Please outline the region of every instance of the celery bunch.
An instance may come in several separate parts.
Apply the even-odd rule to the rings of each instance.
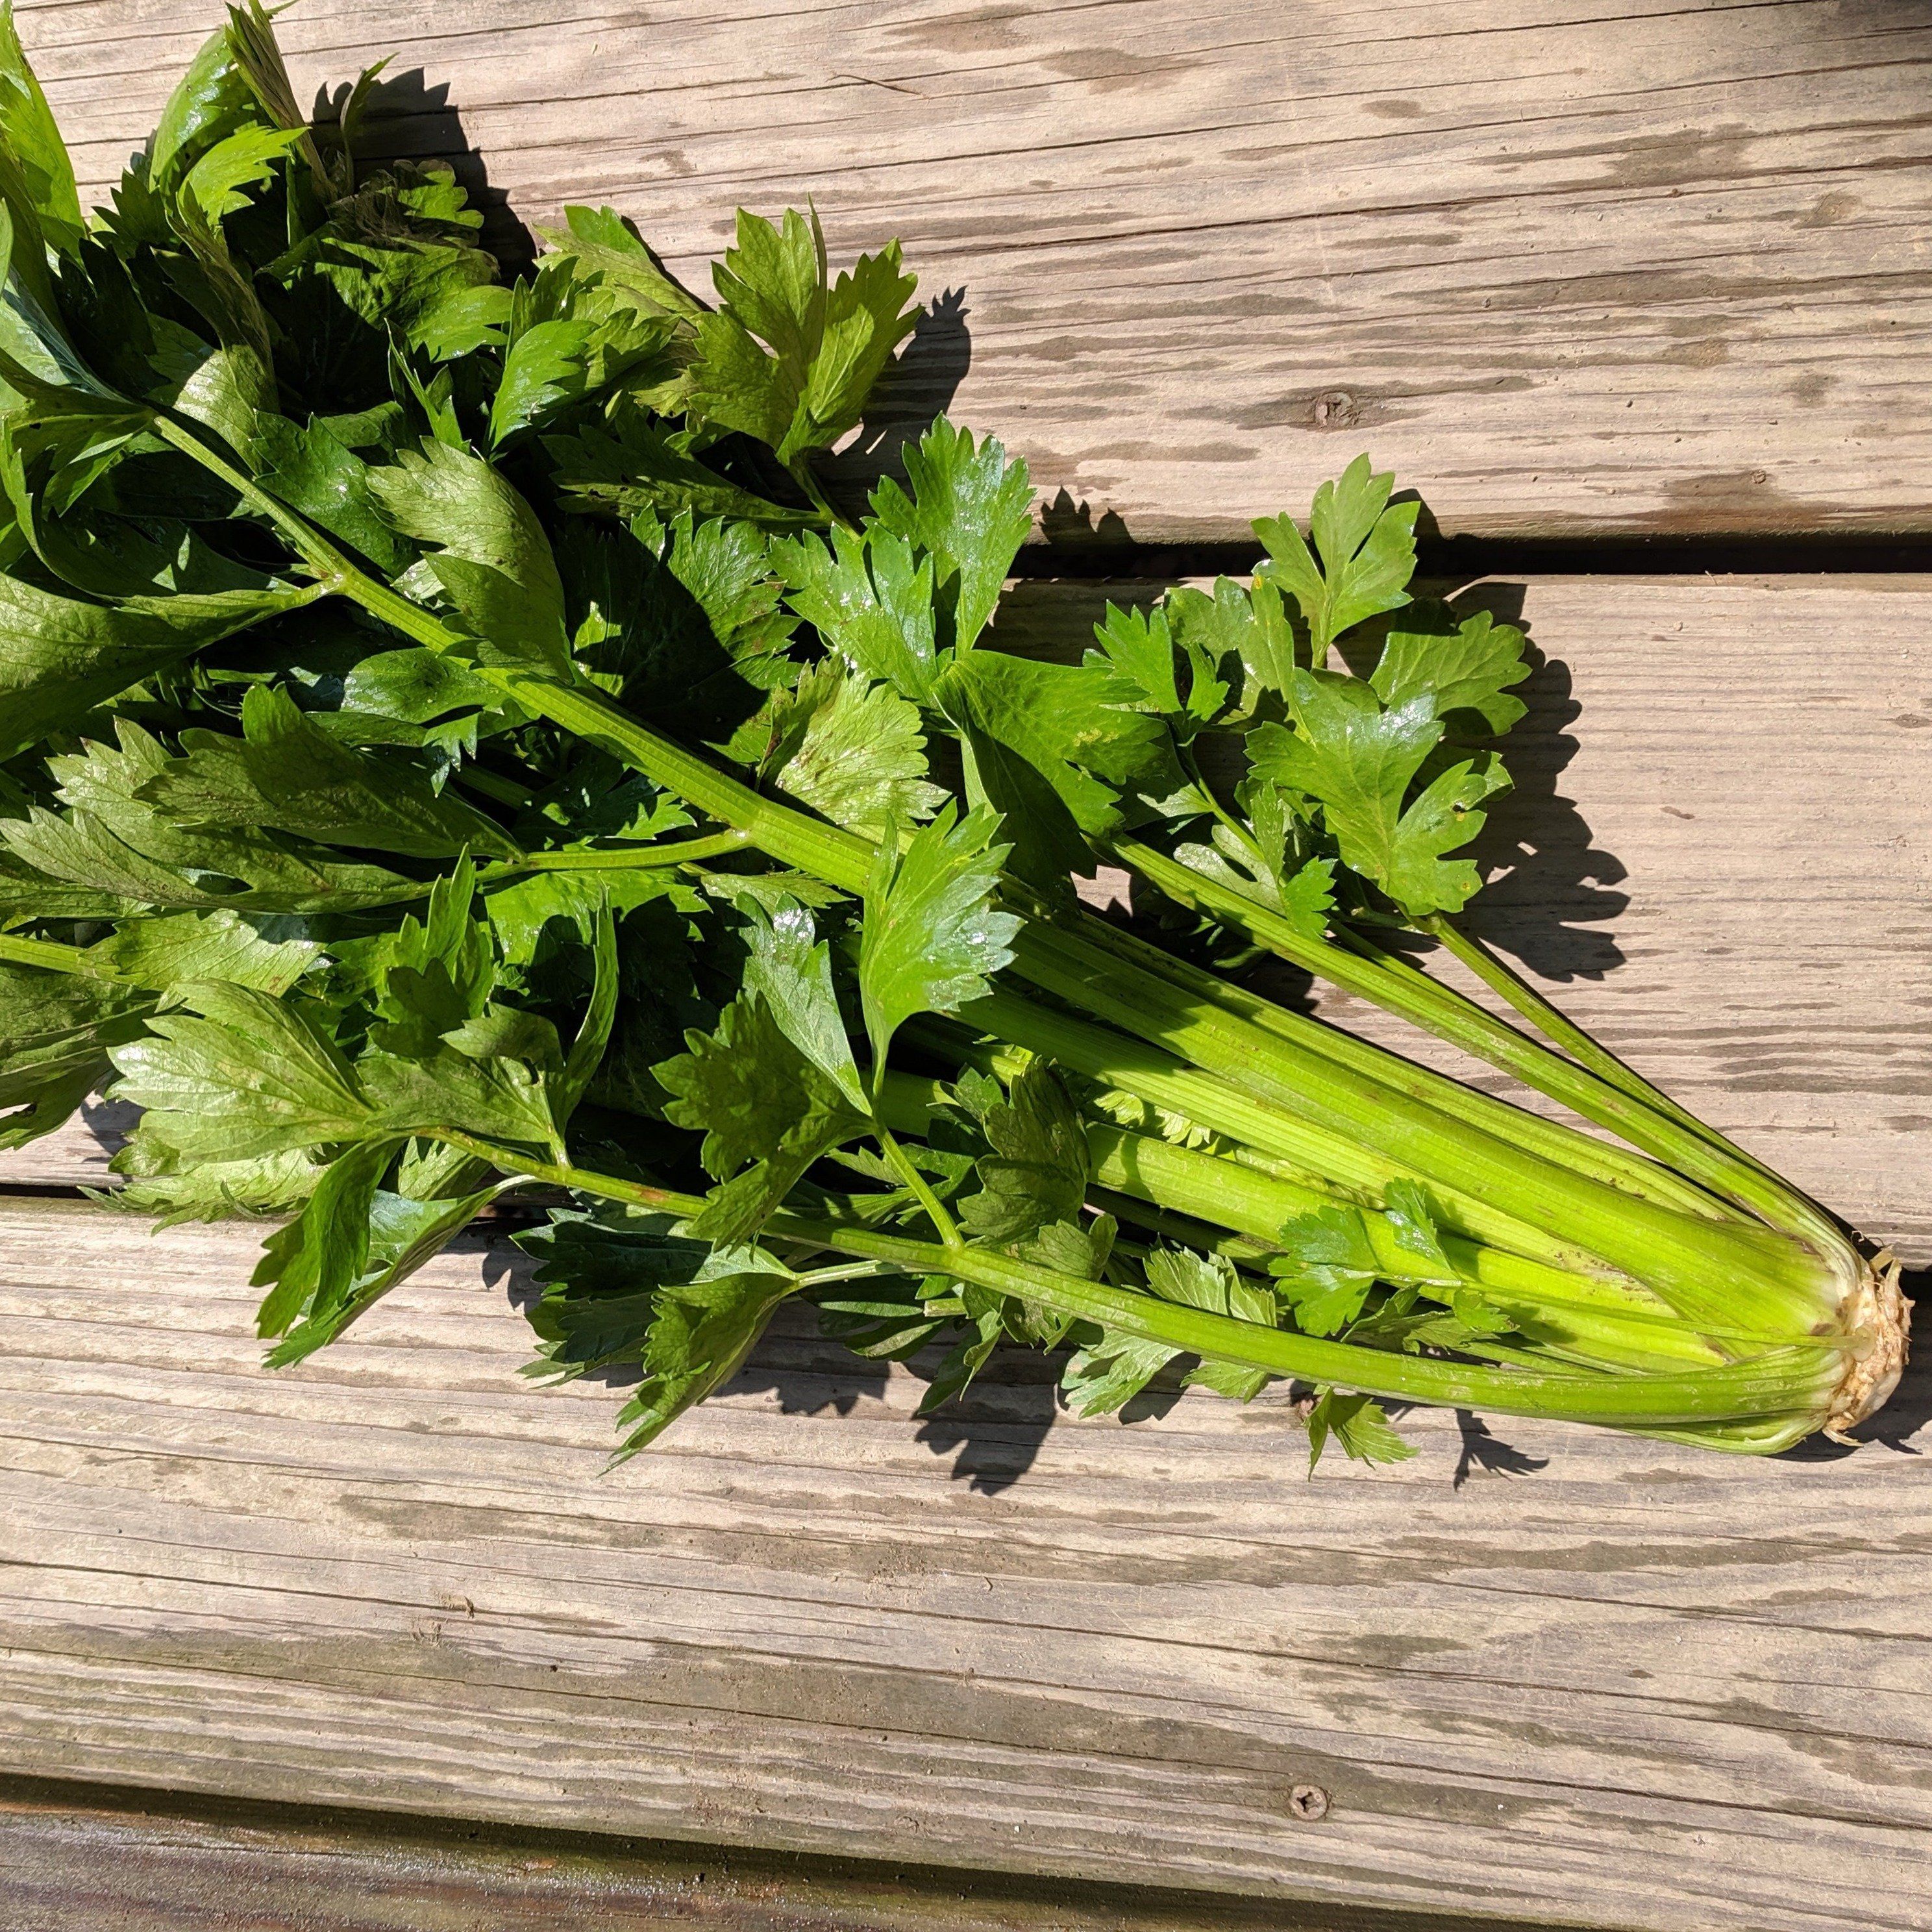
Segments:
[[[822,458],[857,424],[917,315],[896,245],[832,276],[815,216],[741,217],[709,302],[682,287],[616,213],[573,208],[530,277],[504,283],[448,171],[358,160],[368,74],[325,124],[302,121],[265,13],[250,0],[201,52],[106,209],[84,218],[66,153],[10,24],[0,38],[0,1144],[50,1130],[105,1078],[142,1108],[116,1198],[159,1218],[275,1216],[256,1276],[272,1363],[322,1346],[498,1199],[562,1188],[521,1239],[541,1258],[538,1373],[641,1368],[620,1422],[628,1453],[732,1376],[779,1304],[796,1297],[862,1354],[920,1358],[942,1402],[1005,1345],[1060,1351],[1070,1406],[1104,1413],[1164,1376],[1246,1400],[1274,1378],[1304,1386],[1311,1441],[1375,1461],[1406,1454],[1378,1397],[1576,1419],[1758,1453],[1852,1424],[1886,1400],[1903,1362],[1905,1309],[1887,1260],[1570,1025],[1456,923],[1480,880],[1465,850],[1507,776],[1496,743],[1521,714],[1522,633],[1412,598],[1414,511],[1363,458],[1317,493],[1308,524],[1264,520],[1257,574],[1107,615],[1077,664],[999,650],[998,605],[1034,512],[1024,466],[941,418],[861,504],[828,483]],[[1505,1071],[1580,1123],[1531,1113],[1257,994],[1241,969],[1271,952]],[[1165,920],[1159,944],[1087,911],[1070,883],[1103,862],[1125,868]],[[1508,1024],[1394,949],[1406,928],[1459,957],[1514,1012]]]

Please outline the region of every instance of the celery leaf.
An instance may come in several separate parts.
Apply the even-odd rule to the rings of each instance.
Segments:
[[[1408,913],[1416,915],[1459,909],[1481,884],[1474,862],[1445,857],[1474,838],[1485,821],[1481,805],[1509,783],[1499,764],[1486,753],[1437,772],[1412,800],[1408,792],[1444,735],[1432,695],[1424,692],[1385,709],[1369,684],[1327,672],[1297,670],[1292,689],[1296,728],[1264,725],[1250,738],[1254,766],[1263,776],[1317,801],[1346,863],[1374,882]]]
[[[788,464],[809,451],[829,447],[857,422],[867,395],[898,344],[914,327],[917,310],[908,308],[916,279],[903,272],[896,242],[830,281],[818,218],[788,210],[781,228],[741,209],[735,243],[713,274],[722,306],[696,320],[698,359],[692,373],[692,408],[702,420],[757,437]]]
[[[989,436],[976,446],[972,434],[941,417],[903,455],[912,495],[889,478],[878,484],[871,500],[875,524],[902,537],[934,560],[936,590],[950,613],[951,644],[962,652],[971,648],[992,617],[1015,556],[1032,526],[1032,493],[1026,465],[1017,458],[1009,461],[1003,446]]]
[[[242,706],[241,738],[198,729],[182,734],[183,753],[142,783],[136,796],[181,825],[243,828],[266,826],[344,845],[419,857],[454,857],[470,848],[499,856],[518,856],[518,848],[490,818],[459,799],[435,790],[427,777],[400,760],[340,742],[298,709],[284,691],[261,685],[250,689]]]
[[[567,668],[563,590],[548,538],[530,505],[500,474],[478,458],[438,440],[398,453],[394,466],[371,471],[368,484],[386,518],[398,530],[431,548],[426,560],[429,569],[478,640],[478,656],[486,663],[520,664],[562,674]]]
[[[1351,1459],[1371,1465],[1395,1463],[1412,1458],[1417,1450],[1394,1429],[1379,1403],[1367,1396],[1326,1389],[1319,1394],[1309,1413],[1310,1469],[1312,1474],[1331,1435]]]
[[[1431,695],[1438,718],[1466,710],[1478,714],[1492,733],[1504,734],[1526,713],[1527,706],[1508,692],[1528,676],[1523,633],[1514,626],[1496,623],[1490,613],[1482,610],[1441,632],[1391,628],[1370,682],[1385,706],[1396,708],[1420,694]]]
[[[1257,521],[1253,527],[1270,556],[1263,571],[1294,597],[1309,626],[1316,667],[1323,664],[1333,640],[1356,623],[1408,603],[1407,586],[1414,568],[1414,527],[1420,504],[1389,505],[1394,478],[1389,472],[1373,473],[1366,454],[1352,461],[1340,478],[1322,484],[1316,492],[1310,525],[1313,549],[1286,516]]]
[[[947,795],[928,781],[926,743],[918,710],[888,686],[870,684],[864,676],[829,659],[806,672],[794,688],[775,694],[756,727],[769,735],[761,767],[777,787],[834,822],[877,842],[893,826],[928,820]]]
[[[957,819],[950,806],[898,851],[890,840],[881,844],[866,891],[860,965],[861,1001],[876,1075],[885,1066],[890,1040],[902,1022],[919,1013],[952,1013],[989,992],[988,976],[1009,964],[1021,920],[992,908],[992,899],[1007,848],[992,843],[999,823],[995,814],[980,807]]]

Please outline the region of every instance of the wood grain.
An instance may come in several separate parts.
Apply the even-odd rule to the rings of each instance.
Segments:
[[[1676,1931],[1932,1928],[1932,1671],[1926,1658],[1932,1383],[1916,1370],[1865,1448],[1742,1463],[1582,1430],[1414,1413],[1415,1462],[1302,1481],[1303,1438],[1287,1402],[1186,1398],[1130,1427],[1058,1414],[1040,1364],[998,1370],[956,1414],[916,1423],[917,1379],[866,1366],[784,1322],[731,1389],[646,1458],[604,1476],[615,1391],[524,1384],[520,1264],[472,1238],[313,1364],[271,1378],[250,1337],[252,1228],[146,1232],[95,1208],[13,1200],[0,1226],[0,1762],[43,1776],[1310,1902]],[[769,210],[813,194],[842,254],[899,233],[936,304],[878,437],[944,401],[1026,454],[1069,541],[1088,523],[1145,541],[1238,537],[1365,446],[1424,491],[1446,532],[1924,531],[1932,521],[1927,8],[1918,0],[1418,4],[877,3],[584,8],[568,0],[308,0],[282,26],[303,94],[393,48],[424,85],[391,102],[382,137],[397,152],[476,151],[511,213],[541,224],[569,200],[612,200],[697,278],[740,202]],[[1526,589],[1540,670],[1480,923],[1616,1048],[1878,1238],[1930,1258],[1931,578],[1539,580]],[[0,1918],[26,1926],[517,1924],[580,1911],[586,1923],[873,1927],[1084,1924],[1071,1914],[661,1889],[572,1868],[564,1879],[201,1828],[68,1824],[0,1810]],[[208,0],[38,0],[22,26],[92,190],[109,181],[219,8]],[[80,1131],[0,1162],[16,1188],[97,1180],[119,1118],[97,1109]],[[1002,628],[1022,646],[1102,592],[1030,586]],[[1305,1822],[1289,1794],[1314,1785],[1330,1808]]]
[[[1030,1358],[992,1376],[960,1414],[919,1424],[913,1376],[867,1368],[788,1323],[731,1389],[642,1460],[603,1476],[614,1395],[521,1384],[520,1269],[476,1243],[445,1257],[314,1364],[271,1377],[248,1335],[254,1229],[144,1231],[88,1207],[9,1204],[0,1288],[0,1759],[27,1774],[963,1866],[1594,1925],[1828,1931],[1932,1926],[1932,1682],[1922,1624],[1932,1528],[1922,1374],[1888,1425],[1897,1444],[1756,1463],[1551,1425],[1506,1424],[1506,1442],[1441,1412],[1409,1417],[1421,1455],[1394,1470],[1303,1474],[1303,1436],[1282,1399],[1243,1408],[1193,1396],[1134,1427],[1058,1417]],[[1301,1822],[1288,1802],[1306,1784],[1329,1794],[1328,1816]]]
[[[900,235],[936,308],[898,410],[928,414],[957,388],[958,412],[1024,452],[1044,488],[1140,539],[1246,537],[1250,518],[1305,506],[1313,485],[1364,446],[1425,494],[1445,531],[1474,532],[1922,531],[1932,524],[1932,262],[1923,236],[1932,193],[1932,14],[1923,0],[1403,0],[1366,10],[1334,0],[839,1],[774,8],[686,0],[616,9],[570,0],[308,0],[280,23],[302,99],[391,50],[416,82],[397,96],[378,137],[397,152],[479,152],[491,188],[526,223],[550,223],[568,201],[614,202],[701,286],[740,203],[768,212],[814,196],[841,256]],[[216,0],[22,0],[22,32],[92,190],[112,180],[220,8]]]
[[[1519,790],[1498,807],[1481,850],[1499,873],[1477,906],[1476,926],[1523,962],[1571,1015],[1687,1104],[1913,1262],[1932,1262],[1932,579],[1864,577],[1767,580],[1541,579],[1471,592],[1503,610],[1521,610],[1544,661],[1526,691],[1532,710],[1510,740]],[[1155,585],[1030,584],[1010,596],[999,634],[1013,648],[1069,651],[1106,601],[1152,594]],[[67,1132],[0,1158],[0,1182],[17,1186],[98,1184],[127,1113],[95,1107]],[[1322,1009],[1346,1024],[1508,1091],[1495,1079],[1360,1004],[1329,995]]]
[[[1060,1883],[590,1838],[358,1814],[0,1780],[0,1922],[14,1932],[532,1932],[540,1926],[585,1932],[656,1932],[676,1925],[720,1932],[1472,1932],[1468,1918],[1360,1913],[1126,1887]]]

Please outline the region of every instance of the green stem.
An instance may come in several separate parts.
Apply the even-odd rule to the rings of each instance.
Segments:
[[[1075,947],[1043,943],[1048,928],[1027,926],[1014,939],[1014,969],[1036,985],[1143,1040],[1170,1052],[1289,1115],[1313,1145],[1327,1144],[1318,1168],[1359,1185],[1370,1170],[1358,1159],[1349,1171],[1350,1143],[1437,1188],[1445,1186],[1526,1225],[1568,1238],[1589,1254],[1652,1286],[1687,1316],[1785,1329],[1797,1304],[1808,1320],[1836,1312],[1838,1287],[1820,1256],[1771,1228],[1718,1224],[1657,1205],[1558,1166],[1517,1144],[1284,1039],[1231,1024],[1210,1004],[1097,968]]]
[[[1294,1041],[1472,1121],[1493,1126],[1520,1144],[1628,1192],[1708,1219],[1735,1222],[1750,1220],[1744,1212],[1647,1158],[1562,1123],[1546,1119],[1304,1014],[1283,1008],[1162,950],[1100,919],[1084,916],[1078,927],[1080,939],[1262,1030]]]
[[[875,1113],[873,1128],[888,1163],[895,1168],[927,1215],[948,1251],[956,1250],[964,1246],[964,1239],[956,1222],[886,1124]]]
[[[1259,865],[1261,854],[1251,832],[1238,818],[1229,812],[1204,775],[1192,745],[1177,743],[1174,747],[1179,763],[1214,817],[1233,836]]]
[[[1033,1003],[1004,987],[963,1011],[962,1021],[1107,1088],[1120,1090],[1300,1170],[1318,1172],[1338,1187],[1378,1204],[1390,1182],[1405,1179],[1428,1184],[1442,1222],[1454,1232],[1568,1271],[1588,1273],[1601,1266],[1598,1258],[1573,1242],[1516,1219],[1489,1202],[1434,1184],[1418,1170],[1290,1118],[1238,1086],[1142,1040]]]
[[[328,590],[349,597],[407,635],[436,649],[447,648],[455,636],[428,611],[370,577],[353,562],[346,554],[304,518],[289,508],[176,419],[158,410],[150,419],[155,434],[225,482],[250,506],[268,520]]]
[[[1496,1066],[1688,1176],[1784,1228],[1794,1220],[1793,1194],[1782,1183],[1768,1183],[1755,1162],[1724,1152],[1590,1071],[1525,1036],[1469,999],[1411,966],[1309,937],[1286,922],[1152,848],[1132,840],[1115,841],[1113,854],[1172,898],[1222,920],[1304,969]],[[1839,1238],[1820,1227],[1814,1209],[1804,1218],[1801,1232],[1828,1250]]]
[[[568,686],[536,674],[500,668],[484,672],[529,709],[603,748],[714,819],[735,829],[746,840],[772,857],[855,894],[863,893],[875,848],[872,842],[760,794],[706,760],[652,731],[626,712],[616,703],[590,686]]]
[[[497,802],[517,808],[528,806],[536,795],[536,788],[472,761],[457,765],[453,775],[458,783]]]
[[[899,1262],[864,1260],[805,1271],[796,1275],[796,1285],[800,1290],[808,1291],[854,1280],[904,1277],[908,1272]]]
[[[1636,1285],[1552,1268],[1449,1234],[1441,1239],[1448,1269],[1403,1246],[1400,1231],[1385,1215],[1364,1210],[1360,1222],[1375,1252],[1378,1277],[1395,1285],[1413,1284],[1444,1300],[1444,1292],[1472,1287],[1504,1311],[1556,1312],[1574,1336],[1614,1353],[1618,1363],[1724,1360],[1709,1345],[1714,1340],[1748,1346],[1830,1346],[1798,1329],[1775,1334],[1702,1323],[1693,1330],[1662,1300]],[[1331,1204],[1324,1197],[1222,1158],[1099,1123],[1086,1124],[1085,1135],[1094,1181],[1090,1204],[1118,1210],[1187,1245],[1211,1248],[1252,1262],[1283,1252],[1283,1234],[1294,1220]],[[915,1134],[946,1092],[939,1084],[898,1073],[889,1075],[884,1106],[896,1124]],[[1233,1246],[1220,1230],[1234,1230]]]
[[[1083,1124],[1094,1180],[1100,1186],[1243,1236],[1262,1255],[1282,1252],[1283,1232],[1291,1222],[1334,1209],[1336,1197],[1229,1160],[1090,1120]],[[1451,1274],[1402,1245],[1394,1224],[1376,1209],[1364,1208],[1363,1222],[1384,1278],[1402,1282],[1490,1286],[1597,1301],[1616,1309],[1640,1308],[1672,1320],[1667,1304],[1636,1286],[1530,1260],[1452,1234],[1444,1238]],[[941,1084],[908,1074],[890,1072],[880,1107],[896,1129],[921,1135],[933,1107],[947,1097]]]
[[[765,1236],[902,1265],[908,1273],[944,1274],[1174,1349],[1286,1377],[1388,1397],[1520,1415],[1589,1420],[1638,1430],[1772,1418],[1796,1441],[1826,1412],[1840,1370],[1834,1351],[1774,1349],[1747,1362],[1673,1373],[1616,1376],[1484,1367],[1325,1341],[1064,1274],[980,1248],[950,1248],[890,1232],[780,1212],[766,1222]],[[686,1219],[702,1210],[700,1198],[571,1166],[544,1162],[452,1130],[436,1136],[507,1171]]]
[[[1228,1232],[1183,1213],[1150,1204],[1144,1196],[1112,1190],[1096,1182],[1088,1188],[1087,1202],[1095,1211],[1111,1214],[1118,1222],[1156,1233],[1174,1244],[1202,1252],[1219,1254],[1254,1271],[1264,1271],[1266,1262],[1276,1250],[1264,1241]],[[1126,1252],[1135,1246],[1124,1238],[1116,1240],[1114,1253]]]
[[[88,950],[54,942],[37,940],[14,934],[0,934],[0,960],[68,974],[101,979],[119,984],[140,986],[142,982],[88,957]]]
[[[744,833],[734,830],[687,839],[636,847],[526,853],[520,861],[507,862],[502,872],[493,869],[484,874],[480,884],[512,872],[630,871],[696,863],[748,850],[752,842]]]

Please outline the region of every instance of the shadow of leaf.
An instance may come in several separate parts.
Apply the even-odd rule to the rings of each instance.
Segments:
[[[491,184],[482,153],[466,134],[460,116],[449,102],[448,82],[428,83],[422,69],[386,74],[373,84],[364,98],[354,140],[359,161],[370,166],[397,160],[447,162],[483,218],[482,243],[510,272],[526,266],[536,258],[535,238],[511,208],[506,194]],[[346,85],[319,91],[313,115],[319,124],[337,120],[349,88]]]
[[[1043,1354],[1014,1347],[1000,1347],[964,1392],[918,1423],[916,1439],[938,1455],[952,1456],[951,1478],[979,1494],[995,1495],[1017,1483],[1031,1468],[1046,1437],[1060,1417],[1058,1385],[1065,1360],[1064,1352]],[[923,1378],[937,1370],[942,1357],[936,1350],[914,1360],[913,1371]]]
[[[917,441],[935,417],[946,413],[970,366],[973,350],[964,289],[944,290],[921,314],[913,332],[871,392],[857,434],[825,467],[848,490],[862,495],[882,476],[904,478],[901,453],[908,442]]]
[[[1090,572],[1096,560],[1119,557],[1124,561],[1137,551],[1137,543],[1124,520],[1112,508],[1103,510],[1096,520],[1090,504],[1076,501],[1064,486],[1052,500],[1040,506],[1040,526],[1048,568],[1066,568]]]
[[[1568,729],[1582,714],[1568,663],[1544,654],[1532,641],[1527,653],[1531,676],[1514,692],[1528,707],[1527,714],[1499,743],[1514,787],[1492,805],[1484,828],[1469,850],[1487,881],[1466,914],[1467,923],[1485,940],[1517,958],[1538,976],[1558,982],[1600,978],[1624,963],[1625,956],[1607,926],[1628,907],[1628,895],[1612,889],[1628,877],[1627,868],[1612,854],[1601,849],[1576,804],[1558,790],[1561,776],[1580,748]],[[1526,592],[1522,585],[1490,584],[1453,599],[1450,608],[1462,617],[1483,608],[1500,621],[1522,625]]]
[[[1461,1445],[1460,1452],[1452,1480],[1453,1489],[1460,1490],[1473,1473],[1502,1476],[1520,1476],[1534,1474],[1548,1466],[1548,1459],[1531,1456],[1496,1436],[1486,1423],[1468,1410],[1455,1411]]]

